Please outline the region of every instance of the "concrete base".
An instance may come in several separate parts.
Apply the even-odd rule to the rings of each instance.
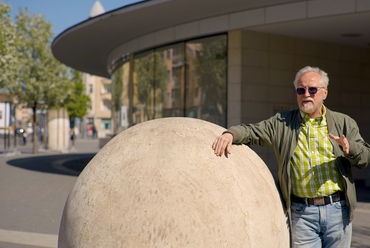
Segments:
[[[70,129],[69,116],[67,110],[62,108],[58,110],[54,109],[48,111],[48,141],[47,145],[49,150],[54,150],[64,152],[68,152],[70,143]]]

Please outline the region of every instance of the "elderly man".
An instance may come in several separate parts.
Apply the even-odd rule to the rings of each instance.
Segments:
[[[294,247],[350,247],[351,242],[353,213],[357,202],[354,182],[351,171],[352,166],[364,169],[370,161],[370,147],[361,136],[356,122],[348,116],[328,109],[322,104],[328,94],[328,86],[329,80],[327,74],[318,68],[307,66],[298,72],[294,81],[299,109],[278,113],[274,116],[257,124],[235,126],[230,128],[215,140],[212,147],[217,156],[231,152],[231,143],[242,144],[256,144],[262,146],[272,146],[276,155],[278,166],[278,175],[279,185],[286,209],[290,216],[292,240]]]

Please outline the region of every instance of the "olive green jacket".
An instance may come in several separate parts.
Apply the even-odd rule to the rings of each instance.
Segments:
[[[233,134],[233,143],[250,145],[255,144],[261,146],[272,146],[276,156],[278,167],[278,180],[281,193],[285,203],[286,212],[290,210],[290,195],[291,191],[290,178],[290,160],[296,148],[299,134],[302,128],[302,118],[299,109],[289,111],[281,112],[270,118],[261,122],[254,124],[233,126],[226,131]],[[350,144],[350,149],[348,155],[344,153],[336,141],[330,139],[333,146],[339,173],[341,174],[342,184],[346,193],[346,201],[350,211],[350,217],[352,221],[357,201],[354,181],[351,169],[353,165],[359,168],[365,168],[370,162],[370,145],[364,141],[359,132],[359,128],[354,120],[346,115],[326,109],[326,116],[329,133],[338,136],[344,134]]]

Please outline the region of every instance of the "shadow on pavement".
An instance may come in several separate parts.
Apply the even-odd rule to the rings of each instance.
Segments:
[[[78,176],[85,167],[89,162],[97,153],[89,153],[87,154],[70,154],[56,155],[38,156],[34,156],[25,158],[15,159],[7,161],[7,164],[21,168],[36,171],[48,173],[52,173],[66,175]]]

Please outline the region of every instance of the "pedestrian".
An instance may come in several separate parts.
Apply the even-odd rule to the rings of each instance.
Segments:
[[[26,145],[27,141],[27,136],[28,136],[26,131],[25,129],[22,135],[23,143],[23,145]]]
[[[97,130],[95,126],[96,125],[93,125],[92,130],[93,135],[93,139],[95,139],[97,136]]]
[[[70,128],[70,140],[73,141],[74,139],[74,128]]]
[[[284,202],[284,206],[290,218],[291,240],[294,247],[332,247],[350,247],[351,242],[353,213],[357,202],[355,187],[351,170],[353,166],[360,168],[366,168],[370,161],[370,147],[361,136],[356,122],[347,115],[329,110],[323,103],[328,94],[329,79],[326,73],[319,68],[307,66],[298,71],[294,81],[297,97],[298,109],[279,113],[268,119],[255,124],[233,126],[216,139],[212,147],[217,156],[230,154],[232,143],[265,146],[272,146],[276,155],[278,167],[278,184]]]

